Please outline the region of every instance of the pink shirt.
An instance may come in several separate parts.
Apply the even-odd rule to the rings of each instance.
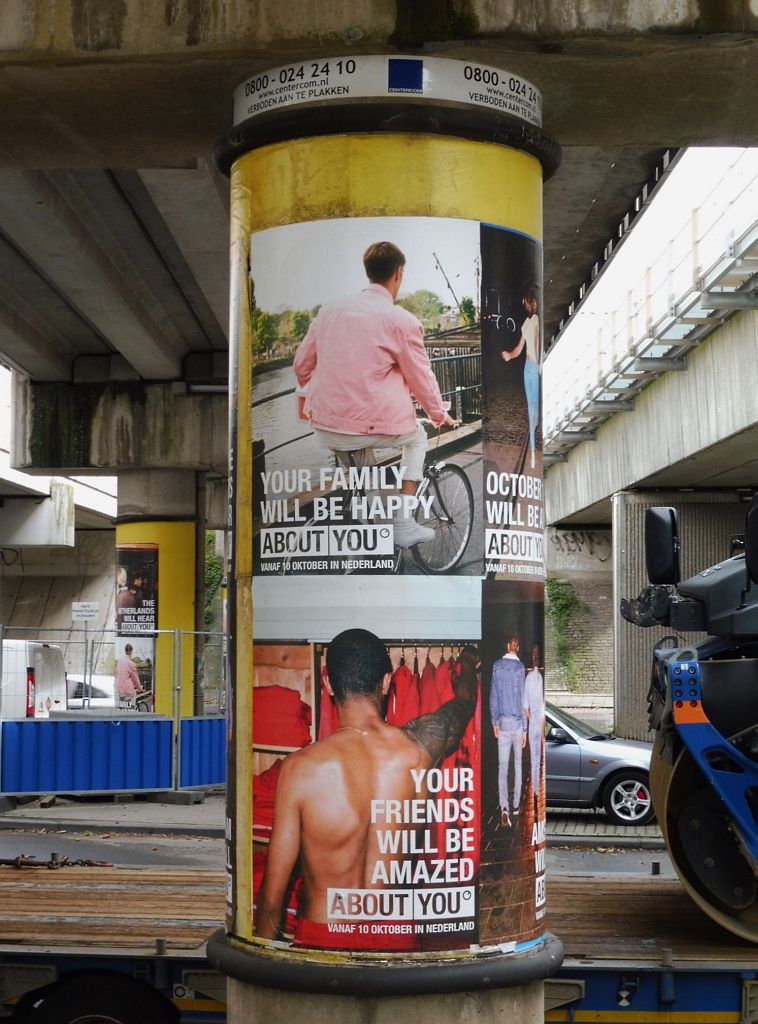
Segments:
[[[414,315],[395,304],[389,290],[374,283],[355,295],[322,307],[296,352],[294,370],[300,387],[308,386],[305,409],[314,427],[358,435],[404,435],[417,429],[411,391],[436,427],[444,423],[446,412],[423,341],[423,328]]]
[[[129,656],[125,654],[117,660],[115,679],[115,686],[117,694],[120,696],[130,697],[142,689],[135,664]]]

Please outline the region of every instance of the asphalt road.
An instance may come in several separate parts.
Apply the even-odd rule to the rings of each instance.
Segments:
[[[94,830],[91,834],[48,830],[0,831],[0,860],[15,859],[22,854],[47,863],[53,852],[72,861],[81,860],[105,861],[120,866],[150,867],[213,868],[223,869],[224,863],[224,845],[222,839],[193,836],[133,835]],[[660,875],[673,878],[675,873],[666,854],[660,850],[621,849],[601,844],[592,849],[565,846],[548,848],[546,858],[548,872],[593,875],[613,873],[650,875],[656,862]]]
[[[604,845],[591,849],[573,849],[569,846],[565,847],[551,847],[546,850],[546,865],[548,874],[574,874],[594,876],[605,874],[619,874],[648,876],[654,873],[671,878],[676,877],[676,873],[667,854],[662,850],[622,849]]]
[[[192,836],[128,835],[94,831],[91,835],[48,830],[0,831],[0,860],[13,859],[23,855],[45,862],[49,861],[53,852],[72,861],[81,860],[105,861],[118,866],[152,867],[211,868],[224,869],[224,839]]]

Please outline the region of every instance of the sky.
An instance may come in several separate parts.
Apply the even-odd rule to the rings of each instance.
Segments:
[[[689,250],[692,241],[691,221],[692,211],[711,201],[718,202],[722,191],[719,187],[730,169],[741,163],[755,168],[758,150],[710,147],[689,149],[680,158],[658,190],[649,206],[640,216],[612,261],[601,276],[564,333],[569,338],[586,330],[588,317],[603,316],[623,306],[628,291],[641,283],[648,267],[656,263],[667,250],[672,240],[681,240]]]
[[[671,306],[700,290],[700,277],[720,259],[730,244],[754,221],[758,190],[758,149],[708,147],[689,149],[679,156],[655,194],[549,352],[545,360],[544,383],[545,426],[547,433],[599,382],[598,367],[608,370],[633,338],[646,335],[648,318],[653,325],[670,314]]]
[[[435,218],[352,218],[302,223],[273,228],[252,235],[251,258],[256,303],[262,310],[273,313],[288,309],[309,309],[361,290],[367,283],[362,263],[362,254],[371,243],[386,240],[398,245],[407,258],[401,298],[420,289],[427,289],[437,294],[446,306],[456,304],[434,258],[436,254],[459,302],[465,296],[474,298],[477,290],[476,271],[479,254],[479,221]]]

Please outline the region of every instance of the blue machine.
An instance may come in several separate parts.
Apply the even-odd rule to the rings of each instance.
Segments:
[[[688,893],[711,918],[741,938],[758,943],[758,584],[758,493],[748,506],[745,536],[735,539],[733,556],[685,581],[679,580],[679,543],[677,514],[673,508],[650,508],[645,517],[645,550],[649,584],[634,601],[622,601],[621,614],[629,621],[642,627],[669,626],[678,633],[695,630],[710,633],[708,640],[682,649],[680,636],[667,636],[656,644],[649,696],[650,724],[656,735],[651,771],[651,787],[655,809],[671,859]]]

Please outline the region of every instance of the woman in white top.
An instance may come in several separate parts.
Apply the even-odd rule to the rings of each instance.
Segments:
[[[540,332],[539,318],[537,314],[537,298],[535,288],[531,287],[526,288],[522,300],[522,304],[526,314],[526,318],[522,325],[519,342],[512,351],[502,351],[502,358],[507,362],[519,356],[522,350],[527,350],[524,368],[524,384],[527,402],[531,457],[531,468],[535,469],[535,433],[539,418],[540,374],[541,369]]]

